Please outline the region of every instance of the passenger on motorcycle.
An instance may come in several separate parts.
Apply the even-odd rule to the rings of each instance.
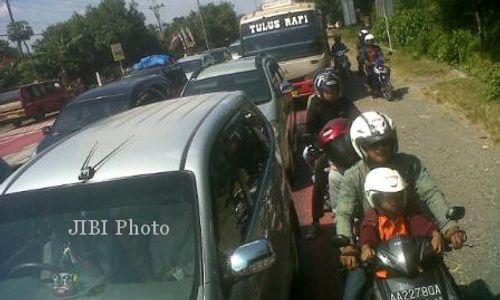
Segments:
[[[323,154],[316,157],[319,149],[313,144],[318,136],[320,131],[328,121],[338,118],[346,118],[351,120],[359,113],[353,104],[351,100],[340,95],[340,86],[339,79],[331,69],[327,69],[315,75],[314,84],[315,94],[311,97],[307,107],[306,120],[306,129],[311,139],[308,146],[304,150],[304,158],[308,161],[314,160],[314,165],[313,169],[314,175],[314,179],[312,201],[312,227],[306,238],[315,238],[319,230],[319,220],[323,214],[323,199],[324,189],[328,179],[328,175],[324,171],[328,166],[327,158]]]
[[[337,58],[335,55],[338,51],[343,51],[345,55],[345,53],[350,50],[349,49],[341,40],[341,38],[340,34],[336,34],[334,38],[334,43],[332,46],[331,51],[332,55],[334,55],[334,66],[337,71],[338,69],[338,63]]]
[[[360,60],[364,68],[367,75],[367,81],[369,92],[374,89],[373,82],[374,77],[373,66],[380,64],[384,64],[384,58],[382,50],[379,46],[375,44],[375,40],[373,34],[367,34],[364,38],[364,43],[365,45],[360,54]]]
[[[367,200],[372,208],[365,215],[361,224],[360,234],[361,260],[366,261],[375,258],[375,248],[382,242],[387,241],[398,235],[405,235],[431,238],[431,244],[434,251],[439,254],[442,250],[444,242],[437,226],[433,221],[424,216],[416,205],[417,201],[411,201],[409,206],[407,199],[408,195],[406,182],[396,170],[388,168],[377,168],[372,170],[367,174],[364,187]],[[388,274],[386,270],[378,270],[375,275],[380,278],[387,278]]]
[[[412,205],[417,200],[425,215],[437,221],[444,233],[445,239],[451,242],[453,247],[457,249],[461,247],[466,238],[465,232],[459,229],[457,222],[446,220],[446,213],[448,206],[446,198],[419,159],[412,155],[398,152],[398,141],[395,124],[391,118],[379,112],[364,112],[353,121],[350,132],[353,147],[362,160],[346,171],[342,178],[338,200],[336,219],[336,226],[337,234],[348,236],[351,240],[351,244],[342,249],[341,260],[342,264],[351,270],[348,274],[346,280],[343,299],[358,299],[362,295],[366,280],[364,272],[357,267],[358,248],[353,232],[352,220],[356,217],[362,219],[364,213],[370,209],[370,205],[364,191],[365,178],[369,171],[378,167],[389,167],[398,171],[403,177],[407,183],[408,203]]]

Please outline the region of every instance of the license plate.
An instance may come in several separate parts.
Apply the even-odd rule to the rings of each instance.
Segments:
[[[391,293],[390,300],[414,300],[412,299],[419,300],[443,300],[442,296],[442,292],[439,286],[437,285],[432,285],[401,290],[396,292]]]

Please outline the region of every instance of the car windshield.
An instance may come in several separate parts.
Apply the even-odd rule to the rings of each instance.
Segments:
[[[264,73],[259,70],[245,72],[228,74],[194,81],[190,82],[186,88],[184,95],[185,96],[227,91],[235,91],[240,90],[245,92],[252,101],[257,105],[271,100],[270,88],[267,84],[267,81]]]
[[[242,49],[242,53],[246,56],[258,55],[264,53],[274,56],[278,61],[282,61],[286,60],[314,55],[320,55],[325,51],[325,46],[319,21],[313,12],[308,12],[299,14],[279,16],[275,17],[275,21],[281,21],[283,25],[289,23],[284,20],[289,20],[299,16],[307,16],[307,24],[304,20],[302,24],[286,28],[284,25],[278,29],[258,32],[262,21],[255,21],[257,22],[242,25],[241,31],[242,37],[241,43]]]
[[[80,129],[87,125],[112,115],[123,111],[127,109],[129,105],[126,96],[127,95],[119,94],[118,95],[102,96],[104,97],[88,99],[78,103],[70,104],[61,112],[53,126],[53,132],[58,133],[66,133],[75,131]]]
[[[91,184],[79,184],[66,187],[24,192],[0,197],[0,291],[0,299],[107,299],[125,300],[132,299],[192,299],[199,281],[197,220],[193,175],[187,172],[170,172]]]
[[[178,62],[179,66],[180,64],[182,68],[185,73],[191,73],[195,71],[198,68],[202,66],[202,60],[200,59],[193,59],[195,60],[191,60],[182,62]]]

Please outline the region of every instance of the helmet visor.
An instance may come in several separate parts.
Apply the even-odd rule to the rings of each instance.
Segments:
[[[385,135],[376,135],[370,137],[364,138],[360,141],[363,148],[367,150],[372,150],[384,147],[391,147],[393,143],[392,144],[392,140],[389,136]]]
[[[376,208],[390,214],[402,213],[406,206],[407,199],[407,195],[406,190],[403,190],[398,192],[375,192],[372,196],[372,200],[375,207]]]

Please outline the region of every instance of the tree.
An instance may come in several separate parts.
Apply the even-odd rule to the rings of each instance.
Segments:
[[[218,4],[210,3],[200,7],[201,13],[203,17],[207,34],[208,43],[210,47],[220,47],[227,46],[239,37],[239,19],[234,10],[233,4],[225,2]],[[184,28],[190,28],[196,43],[196,50],[201,51],[205,50],[205,40],[202,32],[200,19],[197,12],[191,11],[189,15],[172,19],[172,23],[166,24],[164,32],[166,40],[169,44],[175,34],[180,32]],[[182,48],[180,46],[175,54],[182,55]]]
[[[97,6],[88,6],[84,14],[75,14],[67,21],[50,26],[46,29],[41,40],[34,44],[36,58],[43,67],[45,77],[61,77],[71,81],[80,77],[87,85],[93,80],[95,71],[104,72],[115,68],[116,64],[113,60],[110,48],[112,44],[121,43],[126,57],[125,64],[132,64],[144,56],[162,52],[159,40],[156,33],[145,25],[145,16],[137,8],[137,4],[133,2],[129,5],[123,0],[104,0]]]
[[[23,54],[22,48],[20,43],[24,43],[27,53],[30,54],[30,51],[26,41],[30,39],[34,34],[32,27],[25,21],[17,21],[11,23],[7,25],[7,33],[9,41],[15,42],[18,46],[19,51],[22,56]]]

